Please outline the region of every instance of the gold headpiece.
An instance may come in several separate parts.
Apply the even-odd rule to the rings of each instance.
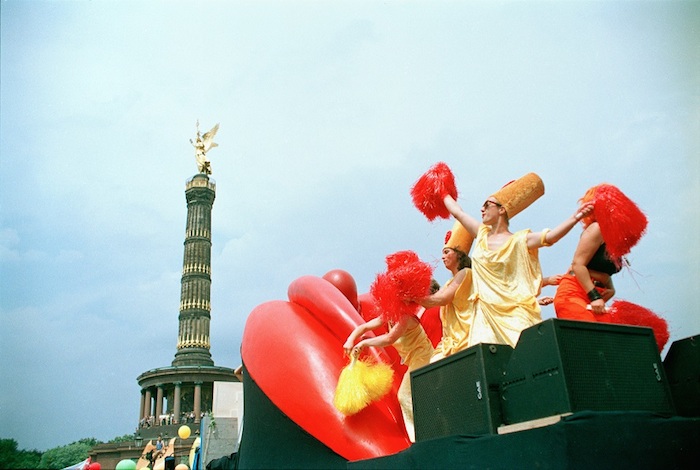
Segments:
[[[505,208],[509,219],[511,219],[527,207],[544,194],[545,190],[543,182],[537,174],[530,173],[517,180],[512,181],[508,183],[490,197],[494,198]]]
[[[474,238],[459,221],[455,221],[452,230],[447,232],[445,239],[445,246],[442,248],[454,248],[459,250],[468,255],[474,240]]]

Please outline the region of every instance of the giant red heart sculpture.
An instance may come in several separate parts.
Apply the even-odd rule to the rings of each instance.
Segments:
[[[387,396],[354,415],[346,417],[333,406],[333,399],[339,375],[348,362],[342,347],[346,338],[356,326],[364,321],[347,298],[330,282],[314,276],[303,276],[292,283],[288,291],[289,301],[271,301],[256,307],[248,317],[244,331],[241,349],[242,358],[251,377],[274,404],[289,418],[336,453],[349,460],[373,458],[395,453],[405,449],[410,445],[404,426],[395,388]],[[391,362],[385,352],[370,347],[369,351],[378,361]]]

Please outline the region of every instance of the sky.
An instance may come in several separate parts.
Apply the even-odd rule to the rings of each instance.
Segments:
[[[208,153],[217,187],[213,211],[211,352],[216,365],[234,368],[240,364],[240,342],[247,316],[259,303],[286,298],[287,286],[298,277],[342,269],[351,273],[364,294],[390,253],[410,249],[435,266],[435,277],[442,283],[450,278],[439,257],[450,220],[427,221],[411,204],[410,187],[433,164],[444,160],[455,173],[461,206],[476,217],[483,200],[507,182],[534,171],[545,182],[546,194],[511,221],[511,230],[552,228],[576,212],[577,201],[589,187],[605,182],[616,185],[646,213],[649,230],[629,256],[631,267],[615,276],[617,297],[647,307],[668,320],[672,342],[700,333],[694,286],[700,273],[700,1],[164,1],[3,0],[0,4],[0,421],[0,438],[15,438],[20,449],[44,450],[89,437],[106,440],[134,432],[139,416],[140,391],[136,379],[143,371],[170,365],[176,351],[180,286],[186,218],[185,182],[198,172],[191,144],[198,119],[203,132],[220,123],[216,148]],[[567,271],[581,228],[577,227],[555,246],[539,250],[544,275]],[[553,306],[545,306],[542,318],[554,317]]]

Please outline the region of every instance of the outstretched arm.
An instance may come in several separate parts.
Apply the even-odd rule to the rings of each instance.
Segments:
[[[552,276],[544,277],[542,278],[541,285],[542,287],[546,286],[551,285],[555,286],[558,285],[563,277],[563,274],[558,274]]]
[[[480,223],[478,220],[467,214],[455,200],[452,196],[446,195],[443,199],[444,204],[453,217],[461,223],[473,237],[476,237]]]
[[[546,230],[539,232],[530,232],[527,237],[527,245],[529,249],[538,248],[544,246],[551,246],[562,238],[583,218],[589,215],[593,210],[593,204],[591,201],[580,206],[576,213],[567,219],[552,230]]]
[[[466,268],[464,268],[455,275],[451,282],[442,287],[435,293],[421,299],[416,300],[420,305],[427,308],[446,305],[452,301],[458,288],[464,280],[466,275]]]
[[[408,315],[403,315],[399,321],[391,327],[387,333],[374,337],[361,340],[353,349],[353,351],[358,351],[366,347],[383,347],[388,346],[396,342],[405,332],[412,321],[416,322],[418,321],[415,317]]]
[[[349,355],[353,348],[357,339],[366,333],[380,327],[383,323],[381,316],[378,316],[373,319],[363,324],[357,326],[351,333],[346,340],[343,346],[345,353]]]

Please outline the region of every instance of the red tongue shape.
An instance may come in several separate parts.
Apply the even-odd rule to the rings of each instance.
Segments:
[[[274,404],[289,418],[336,453],[349,460],[367,459],[395,453],[407,448],[411,444],[405,431],[395,389],[382,400],[374,403],[355,415],[346,417],[333,406],[334,393],[341,370],[349,362],[342,349],[342,344],[355,326],[364,321],[346,298],[329,282],[315,276],[304,276],[293,282],[287,291],[291,302],[279,301],[267,302],[255,308],[248,317],[244,331],[241,349],[243,361],[251,377]],[[378,360],[387,360],[385,353],[370,350]]]

